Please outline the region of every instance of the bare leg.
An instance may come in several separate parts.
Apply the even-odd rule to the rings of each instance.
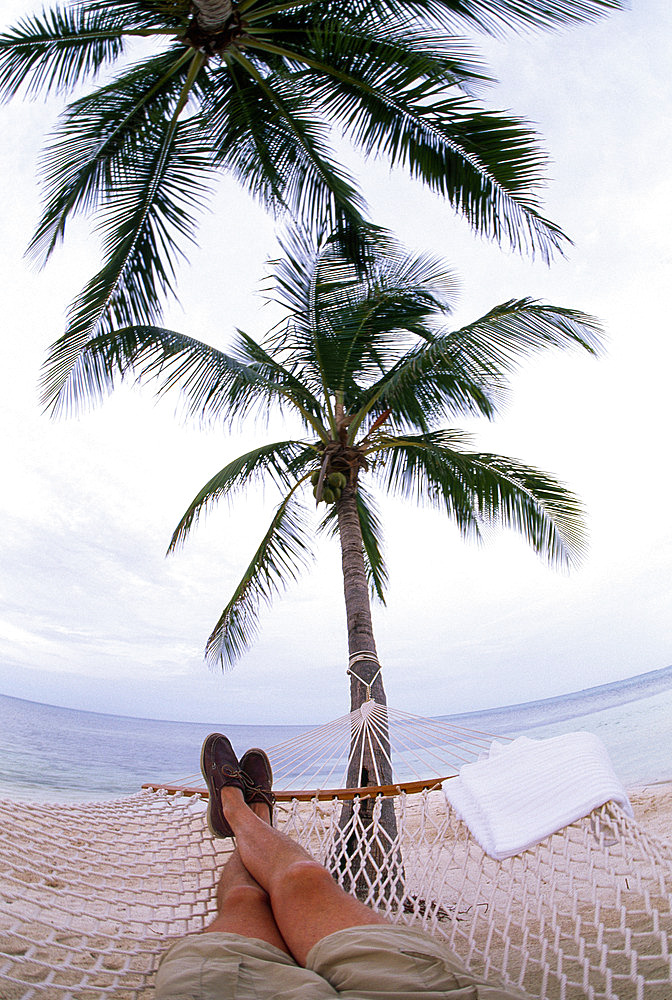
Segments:
[[[229,932],[266,941],[289,954],[289,950],[280,933],[274,918],[268,895],[248,873],[236,851],[224,868],[217,888],[217,903],[218,913],[215,919],[205,928],[203,932]]]
[[[217,889],[217,916],[203,932],[229,932],[266,941],[289,955],[290,951],[279,930],[272,911],[268,894],[250,874],[242,862],[238,850],[235,850],[222,872]],[[252,808],[268,815],[268,808],[256,805]]]
[[[259,816],[247,806],[239,789],[227,786],[221,791],[222,803],[226,818],[235,834],[237,847],[242,863],[252,877],[268,894],[275,922],[292,955],[299,964],[305,965],[306,956],[315,943],[332,933],[352,926],[389,923],[384,918],[342,890],[327,871],[295,842],[270,826],[260,817],[263,809],[268,817],[266,806],[258,806]]]

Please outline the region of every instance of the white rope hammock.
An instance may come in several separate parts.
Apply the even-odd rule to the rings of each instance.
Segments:
[[[462,765],[478,759],[496,738],[491,734],[468,729],[435,719],[421,717],[368,700],[356,711],[267,749],[273,765],[274,791],[309,799],[317,792],[320,797],[329,797],[346,789],[350,756],[361,759],[366,751],[378,750],[391,769],[393,785],[417,784],[428,786],[457,774]],[[206,789],[200,773],[175,782],[149,783],[143,787],[156,790],[161,788],[204,793]],[[374,760],[374,771],[368,784],[378,786],[384,784]]]
[[[342,802],[353,793],[279,796],[275,825],[297,839],[346,886],[364,877],[367,900],[395,921],[415,922],[452,947],[476,974],[522,987],[533,996],[557,1000],[669,1000],[672,995],[672,846],[649,835],[611,802],[522,854],[499,863],[486,856],[426,776],[409,787],[431,787],[373,800],[355,796],[347,826],[341,829]],[[200,930],[214,915],[216,877],[231,848],[231,841],[214,841],[206,830],[204,797],[160,788],[114,801],[65,804],[0,802],[0,999],[5,1000],[151,1000],[154,968],[169,939]],[[288,752],[307,776],[314,767],[329,784],[337,772],[331,726],[315,732],[324,741],[309,765],[292,740],[270,756],[281,774]],[[397,767],[398,745],[392,715],[404,720],[415,754],[436,724],[423,719],[416,729],[404,713],[389,713],[393,762]],[[483,734],[465,734],[461,748],[430,745],[434,770],[443,771],[451,753],[474,754]],[[380,821],[384,802],[393,802],[398,832],[392,843]],[[346,717],[346,749],[358,719]],[[297,784],[297,773],[287,767],[287,783]]]

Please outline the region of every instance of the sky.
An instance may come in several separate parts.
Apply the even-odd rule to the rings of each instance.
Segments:
[[[374,627],[390,705],[420,714],[448,714],[560,695],[671,664],[672,547],[670,445],[670,206],[672,9],[665,0],[642,0],[627,11],[561,32],[476,40],[497,82],[485,98],[490,108],[506,108],[536,124],[550,157],[544,213],[562,226],[574,243],[551,267],[506,252],[474,236],[445,204],[383,163],[361,163],[343,153],[358,174],[374,220],[392,229],[409,249],[439,252],[460,276],[461,293],[453,321],[459,327],[506,299],[528,296],[599,316],[607,334],[604,359],[557,352],[531,361],[516,376],[508,412],[494,424],[470,423],[478,447],[507,454],[551,472],[582,498],[591,544],[581,568],[566,576],[548,568],[514,534],[497,532],[482,546],[465,543],[442,515],[397,501],[381,502],[391,583],[386,608],[374,608]],[[3,206],[1,232],[3,334],[0,338],[0,418],[3,474],[0,495],[0,693],[75,708],[145,717],[223,723],[321,723],[348,711],[347,648],[339,552],[327,541],[307,575],[263,614],[259,639],[232,672],[212,671],[203,660],[204,643],[268,525],[276,498],[271,492],[213,512],[178,554],[164,558],[172,531],[198,489],[235,455],[287,431],[277,423],[238,432],[185,426],[171,401],[155,402],[149,391],[127,387],[78,419],[52,420],[40,411],[37,383],[47,347],[62,333],[68,304],[98,265],[98,242],[85,221],[72,226],[63,247],[42,273],[22,256],[40,212],[37,167],[41,147],[61,105],[15,102],[0,108]],[[178,276],[180,301],[166,306],[165,325],[224,347],[236,326],[259,337],[277,318],[259,295],[267,260],[277,253],[273,222],[231,181],[224,179],[199,232],[199,243]],[[5,24],[34,8],[21,0],[3,0]]]

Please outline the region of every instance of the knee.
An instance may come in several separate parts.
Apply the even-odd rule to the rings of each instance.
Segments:
[[[316,861],[307,858],[292,862],[284,872],[282,880],[284,892],[305,899],[312,896],[322,897],[330,888],[334,888],[335,884],[329,872]]]
[[[226,886],[220,883],[217,895],[217,908],[219,913],[225,910],[238,910],[268,906],[268,897],[265,891],[259,886],[240,884]]]

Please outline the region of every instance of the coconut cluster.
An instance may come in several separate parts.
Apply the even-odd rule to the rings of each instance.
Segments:
[[[313,495],[319,500],[329,503],[334,503],[341,497],[342,491],[347,482],[346,476],[340,472],[331,472],[325,478],[321,497],[318,499],[318,487],[321,471],[320,469],[316,469],[311,476],[311,482],[313,485]]]

